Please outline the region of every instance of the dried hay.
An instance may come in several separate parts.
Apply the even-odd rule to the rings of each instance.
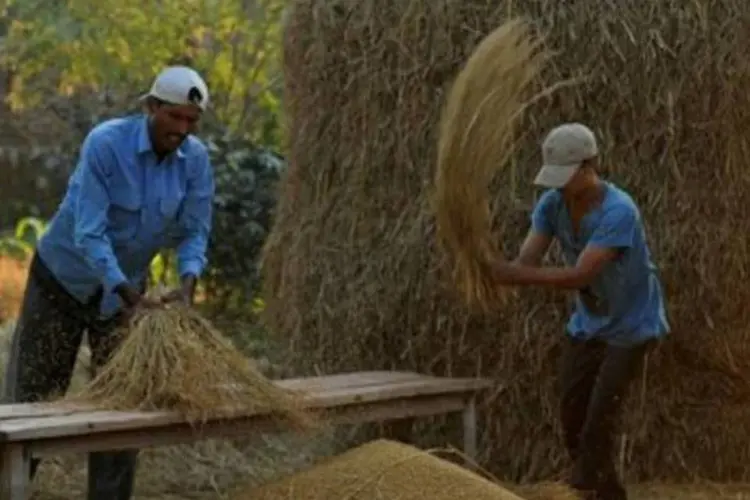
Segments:
[[[160,308],[140,311],[132,317],[127,327],[113,334],[120,338],[120,344],[110,359],[83,388],[65,397],[64,401],[108,410],[175,411],[194,424],[211,419],[251,413],[270,413],[297,429],[308,429],[314,421],[305,409],[303,395],[283,389],[265,377],[244,354],[235,349],[231,341],[220,333],[196,309],[175,304],[170,304]]]
[[[503,257],[493,236],[490,187],[497,171],[507,167],[516,152],[517,126],[531,96],[531,87],[537,81],[547,55],[540,50],[541,40],[531,37],[527,24],[512,19],[491,32],[477,47],[452,85],[441,118],[438,144],[435,205],[438,238],[444,245],[455,264],[455,280],[469,305],[478,304],[484,310],[494,309],[504,303],[506,290],[493,279],[492,263]]]
[[[521,289],[517,298],[491,316],[471,313],[456,297],[455,289],[444,277],[444,255],[438,251],[432,205],[440,117],[450,84],[481,41],[510,16],[526,15],[545,38],[545,47],[555,55],[542,74],[544,87],[569,78],[585,78],[585,85],[570,86],[534,103],[526,113],[518,152],[493,182],[497,236],[508,255],[515,253],[528,227],[534,192],[530,184],[539,163],[539,140],[557,123],[574,120],[589,123],[601,140],[607,176],[632,192],[642,211],[654,256],[664,280],[674,336],[651,356],[628,408],[621,462],[630,482],[653,479],[735,481],[749,480],[750,430],[736,424],[725,406],[749,402],[750,358],[750,288],[742,285],[748,275],[750,218],[748,159],[750,116],[749,3],[736,0],[697,2],[552,2],[532,0],[526,2],[362,0],[358,2],[297,0],[290,4],[284,53],[290,177],[279,206],[264,258],[266,323],[289,343],[290,365],[305,373],[398,368],[442,375],[493,377],[502,382],[481,407],[481,462],[504,480],[526,483],[559,476],[568,465],[559,430],[555,366],[569,305],[561,294],[538,289]],[[409,436],[423,447],[435,445],[419,422]],[[461,437],[441,428],[440,440]]]
[[[368,500],[380,498],[396,500],[462,500],[522,500],[518,496],[469,470],[411,446],[386,440],[376,440],[324,461],[310,468],[271,484],[229,496],[233,500]]]

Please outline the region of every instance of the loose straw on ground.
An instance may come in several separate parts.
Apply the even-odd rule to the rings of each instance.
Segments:
[[[452,258],[455,279],[467,303],[487,309],[503,298],[503,289],[492,281],[491,262],[502,257],[496,243],[491,240],[491,217],[489,187],[495,173],[508,164],[515,150],[517,122],[531,99],[531,88],[537,79],[547,56],[540,48],[541,40],[532,36],[523,21],[511,20],[490,33],[476,48],[453,84],[442,112],[439,135],[435,206],[439,239]]]
[[[312,415],[305,411],[303,395],[285,390],[269,380],[253,366],[252,361],[240,352],[195,309],[171,304],[161,308],[144,311],[133,316],[127,328],[115,333],[123,336],[121,344],[109,361],[83,389],[66,398],[67,401],[112,410],[127,411],[136,410],[151,411],[166,410],[178,412],[191,422],[202,422],[208,419],[257,412],[271,413],[297,429],[308,429],[313,423]]]

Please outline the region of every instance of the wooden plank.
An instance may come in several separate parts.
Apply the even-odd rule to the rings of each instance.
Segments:
[[[329,375],[284,379],[276,381],[286,387],[297,389],[303,389],[308,390],[311,388],[318,390],[355,387],[363,387],[371,385],[385,384],[411,380],[415,380],[434,379],[435,377],[412,372],[368,371],[370,372],[354,372]]]
[[[443,380],[443,378],[411,372],[368,371],[370,372],[357,372],[301,378],[285,379],[276,382],[288,389],[319,393],[335,389],[348,388],[358,388],[376,385],[383,385],[412,380]],[[79,411],[92,411],[92,408],[68,405],[64,406],[60,403],[16,403],[0,405],[0,421],[18,418],[32,418],[59,415],[66,415]],[[491,381],[487,381],[483,387],[491,386]]]
[[[146,433],[141,429],[124,429],[98,433],[55,437],[27,442],[26,446],[34,456],[109,450],[114,449],[142,449],[151,447],[168,446],[193,442],[200,439],[244,437],[260,432],[277,432],[281,429],[278,423],[263,414],[226,421],[212,421],[196,429],[182,422],[151,428]],[[456,394],[451,396],[434,396],[411,399],[401,399],[373,402],[364,405],[333,409],[328,416],[332,424],[349,424],[401,419],[444,414],[454,412],[460,412],[465,405],[464,399]]]
[[[26,500],[29,487],[30,461],[31,452],[22,443],[12,443],[4,445],[0,457],[0,497],[4,500]]]
[[[132,429],[148,430],[150,428],[178,423],[182,420],[179,415],[165,412],[100,412],[80,413],[43,418],[7,420],[0,422],[0,441],[12,441],[47,438]],[[484,382],[471,379],[436,379],[408,381],[386,385],[371,386],[360,389],[344,388],[319,393],[311,392],[308,399],[310,409],[328,409],[346,406],[361,406],[365,404],[393,400],[445,395],[455,395],[465,397],[474,393],[476,389],[484,386]]]
[[[476,405],[473,399],[468,402],[468,403],[462,412],[463,436],[464,443],[463,444],[465,454],[472,459],[477,459],[477,424]]]
[[[304,378],[282,379],[281,383],[286,387],[296,390],[309,390],[313,388],[321,391],[329,389],[353,387],[364,387],[370,385],[384,384],[410,380],[435,378],[416,373],[408,372],[371,371],[369,372],[357,372]],[[0,421],[17,418],[31,418],[70,414],[79,411],[92,411],[92,409],[80,406],[66,405],[59,403],[39,402],[41,403],[24,403],[0,404]]]
[[[0,421],[12,419],[25,418],[31,418],[46,417],[58,415],[65,415],[74,413],[80,409],[68,406],[64,406],[60,404],[51,405],[48,403],[15,403],[13,404],[0,404]]]
[[[411,372],[369,371],[371,372],[359,372],[303,378],[283,379],[278,382],[285,387],[294,390],[321,392],[333,389],[354,388],[393,383],[409,380],[434,379],[435,378]],[[59,403],[39,402],[41,403],[24,403],[0,404],[0,421],[19,418],[32,418],[67,415],[78,412],[96,410],[82,406],[65,405]]]
[[[429,377],[420,377],[420,378],[389,383],[375,384],[362,387],[325,387],[325,380],[316,385],[314,381],[308,385],[305,379],[293,379],[281,380],[276,383],[280,386],[292,390],[299,390],[310,395],[311,404],[315,406],[324,401],[326,406],[333,404],[347,404],[344,394],[349,394],[352,401],[357,401],[357,395],[360,391],[365,397],[387,398],[392,397],[400,397],[401,391],[405,390],[413,394],[422,393],[427,394],[459,392],[466,391],[477,391],[490,387],[493,382],[482,379],[460,379]],[[414,388],[420,388],[416,393]],[[334,395],[340,395],[336,399]]]

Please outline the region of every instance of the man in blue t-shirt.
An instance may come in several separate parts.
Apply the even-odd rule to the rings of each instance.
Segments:
[[[561,416],[566,445],[574,464],[570,482],[572,487],[597,500],[625,500],[627,496],[614,467],[614,445],[621,405],[629,385],[638,373],[648,348],[669,331],[661,285],[651,257],[640,212],[632,199],[626,192],[598,176],[598,148],[595,136],[589,128],[579,123],[568,123],[557,127],[548,134],[542,146],[543,166],[533,183],[548,189],[533,209],[530,230],[515,261],[497,264],[498,280],[507,285],[536,285],[576,291],[575,307],[568,322],[565,346],[560,369],[561,395]],[[566,267],[542,267],[541,262],[554,238],[559,242]]]

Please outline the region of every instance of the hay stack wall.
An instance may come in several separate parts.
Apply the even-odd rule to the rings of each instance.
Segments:
[[[736,1],[666,2],[489,2],[468,0],[378,1],[298,0],[292,4],[284,37],[291,172],[266,252],[267,323],[287,340],[301,371],[399,368],[446,375],[491,375],[502,385],[482,409],[482,461],[505,479],[520,480],[548,477],[566,466],[557,428],[554,369],[567,309],[564,295],[529,289],[493,317],[473,315],[466,311],[445,279],[443,259],[435,247],[433,219],[428,209],[436,156],[436,127],[446,88],[479,40],[510,14],[527,14],[546,35],[557,55],[546,79],[587,76],[585,85],[564,89],[532,110],[526,126],[530,136],[515,164],[498,179],[496,193],[506,251],[515,253],[526,229],[534,192],[529,182],[539,161],[538,142],[548,129],[564,119],[589,122],[601,138],[608,176],[631,191],[642,208],[655,256],[664,278],[674,332],[672,339],[651,357],[638,390],[630,401],[622,457],[631,479],[676,478],[748,479],[750,420],[742,404],[748,402],[750,373],[748,254],[750,176],[746,172],[750,149],[750,79],[747,57],[750,3]]]

